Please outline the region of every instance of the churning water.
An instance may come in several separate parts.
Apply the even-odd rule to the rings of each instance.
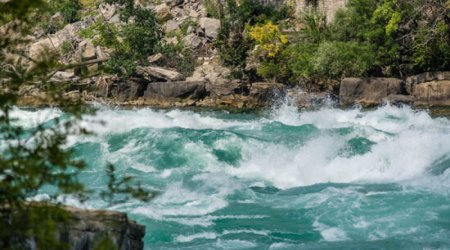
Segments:
[[[111,209],[126,212],[134,219],[146,226],[145,247],[149,249],[181,248],[186,249],[380,249],[450,249],[450,120],[446,118],[432,118],[426,111],[415,111],[408,107],[385,106],[369,111],[354,109],[344,110],[325,107],[316,111],[300,112],[286,104],[272,112],[255,114],[230,114],[226,112],[213,112],[185,110],[155,110],[146,108],[129,110],[101,107],[95,116],[87,116],[83,125],[97,135],[71,138],[70,143],[78,156],[89,164],[89,168],[81,174],[81,179],[90,189],[103,189],[107,181],[104,166],[108,161],[117,167],[119,175],[132,175],[146,188],[159,191],[157,198],[147,203],[132,200],[114,205]],[[60,111],[46,109],[37,111],[15,111],[21,121],[30,125],[40,117],[52,118],[61,115]],[[93,208],[108,208],[108,204],[100,199],[91,199],[85,205],[69,199],[71,204]],[[104,125],[91,121],[105,121]]]

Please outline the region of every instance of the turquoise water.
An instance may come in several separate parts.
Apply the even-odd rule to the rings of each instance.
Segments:
[[[104,167],[107,161],[116,165],[119,174],[133,175],[146,188],[159,191],[159,196],[151,202],[145,203],[132,200],[109,207],[101,199],[93,199],[84,204],[68,199],[68,204],[93,208],[106,208],[126,212],[134,219],[146,226],[145,249],[187,249],[450,249],[450,120],[446,118],[432,118],[427,112],[389,106],[367,111],[356,109],[345,110],[326,108],[302,113],[287,104],[271,111],[251,114],[181,110],[124,109],[100,108],[96,116],[87,116],[84,126],[95,132],[96,136],[70,137],[70,146],[75,148],[77,156],[88,161],[89,167],[80,178],[90,189],[103,189],[106,182]],[[42,110],[34,112],[20,111],[18,115],[28,122],[41,116],[54,117],[62,114],[54,110]],[[106,122],[103,126],[98,121]]]

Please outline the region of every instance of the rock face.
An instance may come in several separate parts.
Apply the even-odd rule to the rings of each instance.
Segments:
[[[401,95],[405,93],[403,81],[399,79],[393,78],[347,78],[342,80],[340,88],[340,94],[339,94],[341,106],[350,106],[356,104],[362,105],[364,107],[368,107],[373,106],[380,105],[387,101],[386,97],[387,98],[392,95]]]
[[[198,100],[206,96],[205,82],[197,81],[199,82],[193,82],[182,81],[178,82],[155,82],[149,83],[147,88],[144,94],[144,99],[170,98],[175,98],[186,99],[186,98]]]
[[[450,72],[428,72],[422,74],[409,77],[404,81],[400,79],[392,78],[347,78],[342,80],[340,88],[340,104],[343,106],[350,106],[356,104],[366,107],[380,105],[386,102],[393,104],[398,104],[400,103],[413,105],[417,107],[437,107],[450,106]]]
[[[425,73],[408,77],[406,80],[406,90],[408,94],[412,94],[413,91],[415,86],[423,83],[428,82],[435,81],[450,80],[450,72],[427,72]]]
[[[440,80],[436,81],[432,81],[414,85],[412,94],[414,98],[414,105],[417,106],[435,107],[450,106],[450,80]]]
[[[69,214],[69,220],[59,227],[58,237],[60,241],[68,245],[71,250],[92,250],[98,243],[106,238],[112,241],[118,250],[139,250],[143,249],[143,243],[142,239],[145,234],[145,227],[138,224],[132,220],[128,219],[127,215],[122,213],[109,211],[103,211],[85,210],[69,207],[63,207]],[[37,250],[36,244],[30,240],[30,250]]]
[[[142,67],[140,66],[136,68],[136,73],[150,80],[153,79],[169,81],[177,81],[182,80],[184,79],[183,75],[175,71],[166,69],[161,67],[152,66]]]
[[[334,106],[336,97],[325,92],[315,93],[308,93],[300,91],[297,89],[291,89],[287,91],[288,100],[291,100],[292,104],[300,108],[305,109],[311,109],[318,108],[326,106]]]
[[[407,78],[406,83],[408,93],[410,93],[414,99],[414,105],[417,106],[438,107],[441,106],[450,106],[450,72],[429,72]]]

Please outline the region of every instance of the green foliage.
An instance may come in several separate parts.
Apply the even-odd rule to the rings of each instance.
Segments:
[[[40,21],[39,26],[44,29],[45,33],[54,33],[61,28],[67,24],[75,22],[80,20],[82,7],[83,7],[79,0],[48,0],[46,6],[46,12],[42,13],[42,15],[38,18]],[[59,13],[63,19],[61,21],[57,20],[51,20],[51,18],[54,14]]]
[[[124,25],[116,26],[101,19],[79,33],[82,37],[93,39],[94,44],[110,48],[113,50],[110,60],[104,64],[104,70],[109,73],[116,74],[121,77],[125,78],[133,74],[135,69],[138,64],[145,64],[146,58],[150,55],[156,53],[161,39],[161,32],[156,19],[154,12],[150,10],[135,6],[133,1],[123,0],[107,0],[106,3],[115,4],[119,4],[122,6],[120,10],[121,15],[121,19]]]
[[[28,199],[34,196],[44,187],[52,189],[50,201],[55,202],[57,197],[69,195],[85,200],[86,196],[95,193],[85,189],[78,179],[78,175],[85,167],[85,163],[74,158],[73,150],[66,147],[68,136],[89,133],[77,124],[86,111],[79,101],[64,95],[71,87],[71,82],[53,82],[51,78],[57,71],[72,69],[75,65],[64,65],[60,63],[56,54],[46,51],[34,59],[28,58],[26,51],[31,41],[26,38],[36,23],[32,21],[35,16],[49,9],[42,1],[14,0],[0,3],[0,8],[3,12],[0,16],[0,22],[5,25],[0,34],[0,249],[26,249],[31,246],[29,240],[33,238],[38,249],[66,249],[67,247],[55,237],[56,231],[62,224],[67,223],[70,217],[60,205],[56,204],[28,202]],[[22,96],[25,89],[38,89],[46,94],[41,97],[36,97],[38,101],[59,107],[66,115],[30,128],[22,126],[12,115]],[[116,177],[110,186],[110,192],[130,193],[136,197],[142,198],[142,189],[114,187],[124,182]],[[114,176],[110,168],[108,174]],[[130,183],[128,176],[125,182]]]
[[[82,8],[82,6],[79,0],[50,0],[48,6],[51,14],[57,13],[58,12],[62,14],[64,21],[64,23],[72,23],[80,20],[80,11]]]
[[[350,76],[358,77],[365,76],[373,63],[373,53],[370,47],[354,42],[325,42],[320,44],[314,56],[315,57],[312,61],[313,65],[314,73],[325,78],[336,79],[341,79],[345,77],[352,77]]]
[[[258,24],[250,28],[249,32],[248,32],[250,39],[254,40],[257,45],[251,53],[254,58],[258,58],[261,62],[261,66],[257,69],[257,73],[260,77],[267,78],[265,79],[271,78],[274,82],[281,78],[286,70],[286,65],[280,61],[280,54],[286,45],[288,41],[287,36],[282,33],[277,25],[275,25],[271,22],[261,25]]]
[[[193,55],[191,51],[183,46],[181,42],[177,45],[169,44],[161,45],[157,51],[164,55],[164,59],[160,62],[161,66],[164,66],[175,69],[179,72],[186,76],[190,76],[194,72],[196,65],[196,60]]]
[[[253,42],[244,34],[247,25],[255,25],[259,23],[265,23],[270,21],[276,23],[289,17],[291,13],[290,9],[287,7],[278,9],[271,5],[264,5],[256,0],[243,0],[238,3],[234,0],[227,0],[224,5],[219,5],[219,11],[218,11],[221,22],[221,27],[219,31],[219,35],[216,41],[216,46],[219,50],[220,57],[225,66],[232,67],[237,77],[243,77],[246,59],[249,51],[253,47]]]
[[[203,3],[209,17],[218,18],[222,15],[220,13],[222,5],[220,4],[222,4],[220,0],[204,0],[204,3]]]
[[[117,203],[123,203],[127,201],[130,197],[144,201],[148,201],[152,199],[156,194],[155,192],[148,192],[143,189],[139,184],[132,183],[132,177],[126,176],[121,178],[117,178],[116,173],[115,167],[111,164],[107,166],[108,184],[108,189],[100,194],[102,198],[108,201],[110,205]],[[117,201],[117,196],[121,196]]]
[[[183,36],[186,36],[188,31],[189,27],[193,27],[194,28],[198,26],[197,22],[193,20],[190,18],[189,18],[185,20],[180,24],[180,29]]]
[[[62,56],[70,54],[73,50],[73,48],[71,42],[67,41],[64,41],[61,46],[60,48],[61,52]]]
[[[288,83],[295,84],[309,82],[309,86],[313,83],[335,80],[351,76],[389,76],[402,77],[408,75],[422,73],[426,71],[450,70],[449,60],[450,56],[450,21],[448,8],[445,1],[369,0],[348,0],[347,8],[337,12],[333,21],[329,24],[323,15],[313,10],[304,14],[299,19],[303,28],[295,35],[290,38],[291,42],[279,55],[277,60],[287,64],[289,79]],[[266,66],[262,65],[261,70],[266,70]]]

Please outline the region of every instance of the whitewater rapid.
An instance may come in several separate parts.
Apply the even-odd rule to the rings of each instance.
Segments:
[[[201,248],[293,248],[301,243],[312,247],[329,242],[376,242],[382,240],[393,240],[392,246],[400,246],[405,237],[415,238],[420,243],[428,242],[446,245],[450,228],[437,222],[450,213],[450,188],[450,120],[445,117],[431,117],[427,111],[389,105],[370,110],[324,107],[317,110],[299,112],[295,107],[285,104],[271,111],[263,113],[235,114],[223,111],[157,110],[148,108],[124,109],[99,106],[95,115],[86,115],[80,125],[95,133],[93,136],[72,136],[67,147],[74,147],[77,157],[87,160],[89,167],[80,177],[92,190],[105,188],[106,180],[103,167],[108,161],[116,166],[119,174],[133,175],[146,188],[158,191],[160,196],[149,203],[130,201],[109,207],[103,200],[93,199],[84,204],[72,200],[72,205],[94,208],[107,208],[127,212],[147,226],[146,247],[151,248],[164,248],[179,247],[196,249]],[[64,114],[57,109],[17,110],[13,113],[24,127],[33,127],[39,122],[53,119]]]

